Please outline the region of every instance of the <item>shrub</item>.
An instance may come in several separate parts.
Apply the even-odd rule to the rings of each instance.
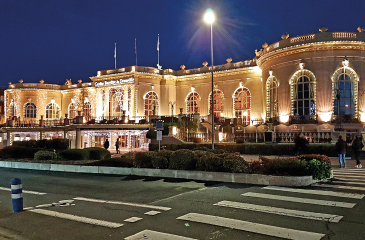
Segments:
[[[193,151],[185,149],[180,149],[182,150],[178,150],[172,153],[171,158],[169,164],[169,169],[186,170],[191,170],[195,169],[196,164],[197,160],[197,156],[196,155]]]
[[[137,168],[151,168],[153,167],[152,160],[155,157],[156,153],[154,152],[137,152],[136,151],[135,156],[133,163],[133,166]]]
[[[322,179],[329,178],[331,174],[331,167],[329,163],[322,162],[318,160],[314,159],[313,159],[308,162],[307,163],[305,170],[306,170],[308,175],[310,175],[315,179]]]
[[[208,155],[209,156],[214,156],[215,154],[211,152],[203,150],[194,150],[195,155],[196,153],[197,159],[199,159],[204,156]]]
[[[55,139],[49,140],[45,139],[41,140],[37,140],[21,141],[15,141],[13,142],[13,146],[20,146],[34,148],[45,148],[50,149],[63,150],[68,149],[69,145],[69,140],[67,139],[62,139],[58,138],[60,139]]]
[[[88,160],[90,159],[90,155],[88,150],[82,149],[67,149],[67,150],[60,152],[57,159],[66,161],[69,160]]]
[[[90,160],[99,160],[110,159],[111,157],[111,155],[109,151],[103,148],[94,147],[90,148],[83,149],[86,150],[90,153],[89,154]]]
[[[274,175],[295,176],[302,176],[306,175],[307,171],[306,170],[306,165],[307,165],[305,160],[299,160],[295,158],[275,158],[277,159],[272,159],[267,161],[263,161],[263,170],[264,174]]]
[[[164,169],[168,168],[169,164],[169,162],[165,157],[157,155],[155,155],[152,159],[152,164],[154,168],[160,169]]]
[[[223,159],[216,155],[211,153],[212,154],[206,154],[202,156],[197,160],[196,169],[197,170],[204,171],[208,171],[223,172],[224,170],[223,163]]]
[[[93,162],[85,164],[85,165],[90,166],[102,166],[121,167],[126,167],[128,168],[133,167],[134,154],[123,154],[125,155],[121,155],[121,157],[117,158],[111,158]]]
[[[162,150],[158,152],[155,153],[159,156],[161,156],[165,158],[169,161],[170,161],[171,155],[173,152],[174,151],[168,150]]]
[[[0,154],[1,158],[5,159],[12,158],[18,159],[25,158],[34,158],[34,154],[39,151],[44,149],[36,148],[34,148],[18,146],[8,146],[1,149],[0,150]]]
[[[225,154],[224,158],[223,159],[223,164],[224,170],[225,172],[240,173],[248,173],[249,171],[249,165],[243,158],[238,155],[234,154]]]
[[[251,161],[253,162],[249,163],[249,173],[256,174],[262,174],[264,169],[263,165],[261,161]]]
[[[57,159],[57,154],[55,152],[42,150],[37,152],[34,155],[34,160],[53,160]]]
[[[331,162],[328,156],[324,155],[314,154],[303,154],[305,155],[301,155],[297,157],[299,159],[309,161],[315,159],[316,159],[322,163],[326,163],[331,164]]]
[[[244,141],[245,143],[244,138],[237,138],[236,141],[237,144],[244,143]]]

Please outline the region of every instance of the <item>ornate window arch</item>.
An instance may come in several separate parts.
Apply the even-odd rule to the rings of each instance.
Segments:
[[[124,91],[117,91],[112,95],[111,99],[112,115],[116,117],[119,117],[123,115],[124,103],[123,104],[124,96]]]
[[[76,103],[72,102],[71,102],[68,107],[69,120],[70,119],[72,119],[76,117],[77,115],[78,109],[78,105]]]
[[[91,113],[91,107],[92,109],[90,102],[86,101],[85,103],[84,101],[83,110],[83,115],[86,120],[90,120],[92,118]]]
[[[46,107],[46,119],[59,119],[60,115],[60,109],[58,105],[56,103],[53,102],[49,103]]]
[[[185,99],[186,105],[186,112],[187,114],[200,113],[200,109],[201,99],[200,95],[196,92],[190,92],[187,96],[186,101]]]
[[[267,118],[278,117],[278,91],[279,83],[276,77],[274,76],[270,76],[267,80],[266,84],[266,88],[267,96],[266,94],[267,100],[267,104],[266,109],[267,107],[267,114],[266,112]]]
[[[24,118],[36,118],[37,116],[37,110],[36,106],[33,102],[29,102],[24,105]]]
[[[358,83],[359,79],[357,74],[351,67],[345,66],[336,70],[332,76],[332,81],[333,103],[333,114],[337,116],[339,111],[340,116],[346,115],[357,116],[358,110],[357,102],[358,90]],[[341,94],[340,95],[340,104],[338,109],[337,93]]]
[[[290,80],[291,98],[291,114],[298,116],[312,116],[316,114],[315,110],[316,108],[316,79],[314,74],[310,71],[306,69],[301,69],[294,73]]]
[[[158,96],[156,92],[150,91],[144,97],[144,103],[145,101],[144,108],[145,116],[151,116],[155,114],[156,116],[159,112],[159,101]]]
[[[214,113],[215,117],[223,117],[224,105],[223,101],[224,99],[224,95],[222,91],[217,89],[213,91],[213,98],[214,100],[213,105]],[[212,94],[210,92],[209,97],[208,101],[209,103],[208,110],[209,108],[209,113],[211,113],[211,98]]]
[[[232,95],[234,102],[233,100],[234,108],[235,118],[241,118],[244,124],[248,125],[250,122],[251,102],[251,95],[249,89],[245,87],[241,87],[237,88],[233,96]]]

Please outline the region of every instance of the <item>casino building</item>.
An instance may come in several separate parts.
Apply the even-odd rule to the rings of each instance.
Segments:
[[[43,79],[38,83],[26,83],[21,80],[17,83],[9,83],[9,87],[4,93],[5,122],[2,128],[2,139],[7,145],[11,145],[12,141],[61,137],[70,139],[72,147],[79,148],[94,146],[101,146],[106,138],[114,142],[119,135],[122,139],[122,148],[147,148],[149,141],[145,136],[154,119],[197,120],[200,126],[196,130],[179,128],[170,135],[186,140],[199,138],[204,141],[211,141],[211,98],[213,94],[214,113],[217,139],[224,142],[242,138],[246,141],[268,141],[268,137],[277,142],[292,142],[296,134],[304,134],[310,142],[335,141],[340,133],[350,137],[362,133],[365,120],[365,55],[365,37],[363,28],[359,27],[357,32],[329,32],[323,26],[318,33],[293,37],[283,33],[281,40],[272,44],[263,44],[261,49],[255,51],[255,57],[251,60],[233,62],[229,57],[226,64],[213,66],[214,91],[212,95],[212,70],[205,61],[200,68],[186,69],[183,64],[178,71],[151,67],[133,66],[115,69],[98,71],[96,76],[90,77],[90,82],[73,83],[68,79],[64,85],[47,84]]]

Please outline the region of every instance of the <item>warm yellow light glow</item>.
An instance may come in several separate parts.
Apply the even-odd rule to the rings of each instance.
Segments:
[[[176,135],[177,133],[177,128],[174,126],[172,130],[173,135]]]
[[[51,103],[55,103],[55,100],[53,99],[51,99]]]
[[[365,122],[365,112],[361,112],[363,113],[360,113],[360,118],[361,122]]]
[[[219,132],[219,141],[222,141],[223,139],[223,133],[221,132]]]
[[[322,112],[318,113],[318,114],[320,118],[323,122],[327,122],[330,121],[331,117],[331,114],[333,113],[329,112]]]
[[[221,113],[220,116],[223,117],[224,117],[224,113]]]
[[[281,123],[287,123],[289,120],[289,115],[280,115],[279,118]]]
[[[246,111],[242,113],[244,114],[242,115],[247,116],[247,112]]]
[[[214,13],[212,9],[208,8],[206,11],[205,16],[204,14],[204,18],[205,22],[210,23],[210,24],[214,22],[215,18]]]

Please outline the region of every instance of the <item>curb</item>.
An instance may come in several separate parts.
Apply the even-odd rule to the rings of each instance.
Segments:
[[[256,174],[236,173],[213,172],[181,170],[159,169],[135,168],[108,167],[98,166],[63,165],[59,164],[37,163],[0,161],[0,167],[5,168],[26,169],[35,170],[68,172],[83,173],[104,174],[127,175],[132,175],[153,177],[174,178],[208,181],[213,181],[235,183],[239,183],[261,185],[288,186],[308,186],[319,181],[313,179],[312,176],[277,176]]]

